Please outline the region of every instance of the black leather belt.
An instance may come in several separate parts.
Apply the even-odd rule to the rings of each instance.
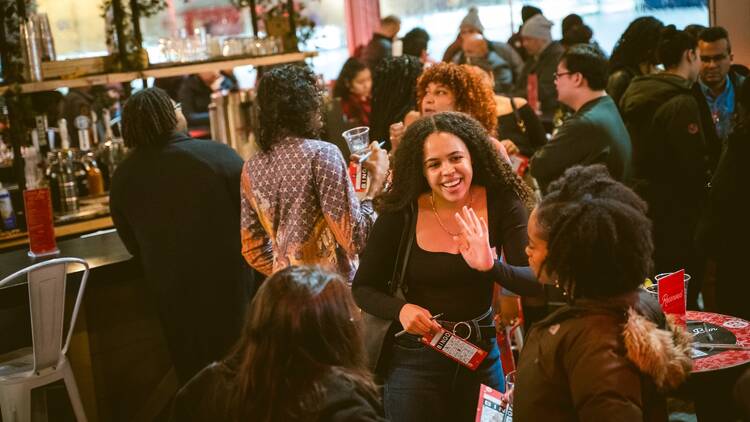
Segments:
[[[493,339],[496,335],[496,330],[494,324],[494,320],[492,317],[492,309],[490,308],[486,313],[479,317],[471,320],[457,322],[441,320],[437,321],[443,328],[468,341],[473,342],[477,342],[486,339]]]

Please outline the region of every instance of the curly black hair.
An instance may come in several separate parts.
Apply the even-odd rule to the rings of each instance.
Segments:
[[[517,197],[530,209],[533,205],[532,195],[528,188],[505,160],[500,157],[487,132],[478,121],[464,113],[456,112],[443,112],[421,118],[408,127],[394,157],[392,188],[386,193],[376,199],[376,206],[379,212],[395,212],[403,209],[416,200],[420,194],[431,191],[423,172],[424,144],[429,135],[440,132],[453,134],[464,142],[470,154],[473,172],[473,183],[483,186],[489,191],[498,192],[508,192]]]
[[[651,221],[646,217],[647,205],[636,193],[621,183],[612,179],[604,165],[598,164],[585,167],[576,165],[565,171],[563,175],[549,186],[549,191],[538,206],[535,214],[543,236],[547,241],[548,254],[543,265],[548,274],[554,274],[571,299],[580,298],[604,298],[613,297],[636,289],[653,270],[652,254],[654,249],[651,234]]]
[[[405,55],[400,57],[392,57],[382,60],[373,73],[373,80],[370,122],[371,130],[370,135],[372,140],[386,140],[386,149],[390,149],[389,136],[389,128],[391,124],[402,121],[408,112],[416,109],[416,90],[417,80],[422,71],[423,65],[417,57]]]
[[[656,55],[657,46],[663,24],[661,21],[651,16],[646,16],[638,18],[631,22],[625,31],[615,45],[610,60],[610,73],[623,68],[629,68],[638,69],[641,63],[649,63],[655,65],[658,63]]]
[[[272,69],[263,75],[258,86],[257,97],[259,112],[260,127],[257,141],[261,150],[268,151],[276,141],[288,136],[311,138],[317,137],[322,125],[321,115],[322,111],[322,93],[317,84],[317,80],[313,72],[306,66],[294,64],[286,64]]]

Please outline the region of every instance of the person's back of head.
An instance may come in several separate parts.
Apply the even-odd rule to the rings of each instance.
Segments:
[[[522,22],[523,23],[527,22],[529,19],[536,15],[540,15],[542,14],[542,10],[536,7],[528,5],[524,5],[521,10],[521,14]]]
[[[417,57],[407,55],[399,57],[385,58],[373,71],[373,84],[371,105],[372,109],[370,118],[372,139],[389,139],[389,126],[394,123],[402,121],[408,112],[416,109],[416,92],[417,80],[422,72],[423,64]]]
[[[574,25],[566,29],[563,33],[563,37],[561,42],[567,49],[577,44],[586,44],[590,43],[593,36],[593,32],[589,26],[581,24],[582,25]]]
[[[564,38],[565,32],[571,28],[575,26],[584,25],[583,18],[579,15],[574,13],[568,15],[564,18],[561,23],[561,30]]]
[[[421,58],[426,54],[430,37],[427,31],[419,27],[415,27],[404,35],[402,39],[403,45],[403,54]]]
[[[697,40],[691,35],[684,31],[677,30],[674,25],[668,25],[662,29],[657,49],[657,57],[660,63],[668,70],[680,66],[685,58],[685,53],[690,51],[695,52],[697,45]]]
[[[128,148],[155,147],[166,145],[169,140],[170,135],[177,130],[180,122],[174,103],[166,92],[159,88],[147,88],[133,94],[125,103],[122,114],[122,126],[124,143]]]
[[[570,73],[580,73],[586,81],[589,89],[596,91],[605,90],[608,77],[608,73],[607,69],[608,65],[607,59],[593,46],[586,44],[577,44],[568,49],[561,57],[560,61]]]
[[[387,37],[392,38],[396,36],[400,30],[401,24],[401,20],[398,16],[394,15],[388,15],[380,20],[380,32]]]
[[[484,27],[479,17],[477,6],[473,6],[469,8],[466,16],[462,20],[459,27],[460,32],[462,36],[468,34],[478,33],[480,34],[484,32]]]
[[[311,70],[306,66],[290,64],[273,68],[264,74],[259,83],[257,95],[260,125],[258,143],[263,152],[270,150],[273,144],[282,138],[288,136],[311,138],[317,136],[321,126],[320,118],[322,102],[321,90],[317,87],[317,79]]]
[[[613,71],[623,68],[628,67],[638,71],[641,64],[657,65],[658,61],[656,53],[660,35],[663,23],[650,15],[638,18],[631,22],[615,45],[610,60],[610,70]]]
[[[321,382],[334,371],[338,377],[348,378],[353,384],[374,397],[375,391],[366,366],[361,334],[357,323],[359,311],[354,302],[349,287],[340,275],[316,267],[292,266],[276,272],[263,283],[250,305],[241,339],[227,358],[226,365],[234,374],[233,389],[229,401],[230,413],[238,420],[273,421],[300,421],[315,420],[326,393]]]
[[[653,266],[652,256],[651,223],[646,214],[647,205],[637,194],[623,184],[612,179],[604,165],[599,164],[586,167],[580,166],[571,167],[558,179],[549,186],[547,194],[535,210],[536,226],[542,229],[541,235],[547,242],[547,253],[541,271],[559,281],[571,299],[582,298],[604,299],[633,291],[649,276]]]

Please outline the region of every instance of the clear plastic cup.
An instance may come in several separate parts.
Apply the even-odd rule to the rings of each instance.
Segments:
[[[350,153],[355,154],[361,154],[367,151],[369,143],[369,132],[370,128],[366,126],[360,126],[343,132],[342,135],[349,147]]]

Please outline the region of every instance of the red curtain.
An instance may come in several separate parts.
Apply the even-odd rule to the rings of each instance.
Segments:
[[[378,28],[380,17],[380,13],[379,0],[345,0],[345,13],[347,32],[347,38],[348,48],[350,56],[354,54],[357,48],[362,45],[366,45],[370,40],[374,31]]]

